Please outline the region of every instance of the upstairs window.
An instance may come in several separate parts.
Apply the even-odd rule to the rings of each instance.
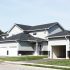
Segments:
[[[36,35],[38,33],[34,32],[33,35]]]

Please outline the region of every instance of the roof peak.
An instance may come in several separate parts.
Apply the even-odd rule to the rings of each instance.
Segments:
[[[52,23],[44,24],[32,26],[28,25],[20,24],[15,23],[15,25],[19,26],[21,29],[28,30],[33,30],[42,29],[46,29],[44,28],[48,29],[56,24],[60,24],[58,22],[54,22]]]
[[[59,24],[59,22],[50,22],[52,23],[48,23],[36,25],[32,25],[34,27],[35,26],[45,25],[54,24]],[[31,26],[31,25],[19,24],[20,23],[15,23],[15,25],[22,25],[27,26]]]
[[[15,25],[21,25],[24,26],[22,25],[27,26],[31,26],[29,25],[21,24],[15,23]]]

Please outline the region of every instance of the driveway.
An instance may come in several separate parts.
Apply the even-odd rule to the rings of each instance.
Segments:
[[[0,70],[58,70],[56,69],[47,68],[37,67],[28,66],[20,65],[13,64],[5,63],[0,63]]]

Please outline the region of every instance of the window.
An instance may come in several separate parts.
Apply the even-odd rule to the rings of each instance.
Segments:
[[[38,33],[34,32],[33,35],[36,35]]]

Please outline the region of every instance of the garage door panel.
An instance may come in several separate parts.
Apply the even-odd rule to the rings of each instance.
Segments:
[[[5,48],[0,48],[0,56],[6,56],[7,54],[7,49]]]
[[[8,52],[9,50],[9,56],[17,56],[17,48],[9,48]]]

